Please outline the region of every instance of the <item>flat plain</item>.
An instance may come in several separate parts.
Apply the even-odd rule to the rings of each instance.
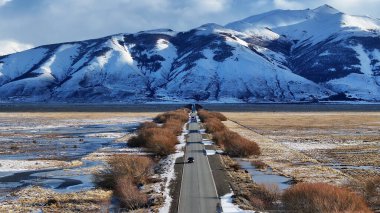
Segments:
[[[225,122],[227,126],[251,139],[258,141],[264,152],[261,158],[282,173],[300,180],[314,182],[319,181],[340,184],[347,184],[351,181],[380,175],[380,113],[373,109],[372,105],[368,111],[364,106],[362,112],[357,108],[350,110],[346,106],[342,106],[343,110],[339,110],[340,106],[336,106],[333,110],[325,110],[324,106],[319,112],[313,105],[309,112],[306,106],[296,106],[301,110],[270,110],[266,112],[262,110],[255,111],[235,112],[231,109],[222,111],[230,121]],[[319,177],[318,170],[322,170]]]

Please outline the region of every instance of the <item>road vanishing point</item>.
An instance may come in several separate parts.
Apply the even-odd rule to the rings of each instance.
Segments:
[[[202,142],[202,135],[199,131],[201,127],[197,121],[190,119],[191,122],[188,125],[189,134],[187,136],[184,158],[184,165],[182,178],[178,211],[180,213],[213,213],[218,212],[219,200],[209,162],[207,156],[204,151],[205,148]],[[194,163],[186,163],[188,157],[194,157]],[[197,113],[193,110],[190,117],[195,117]]]

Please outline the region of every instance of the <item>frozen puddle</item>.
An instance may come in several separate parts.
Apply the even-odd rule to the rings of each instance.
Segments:
[[[275,174],[272,169],[268,167],[265,171],[261,171],[251,164],[251,162],[242,160],[240,159],[234,159],[240,164],[241,168],[247,171],[251,174],[253,181],[257,183],[257,184],[272,185],[277,185],[280,190],[282,191],[290,187],[292,183],[292,179],[287,177]]]
[[[131,122],[127,123],[83,125],[79,126],[66,126],[54,127],[48,126],[37,128],[13,129],[7,130],[11,133],[23,133],[20,138],[12,137],[6,138],[2,143],[10,142],[16,140],[24,143],[27,145],[32,143],[27,137],[34,135],[35,140],[32,145],[25,148],[22,152],[14,153],[8,153],[0,155],[0,160],[3,164],[0,169],[0,200],[4,199],[5,195],[13,190],[33,185],[41,186],[59,192],[65,193],[91,189],[95,187],[92,175],[94,169],[105,164],[101,161],[91,160],[84,160],[91,154],[100,151],[108,154],[117,153],[121,151],[129,151],[125,142],[114,142],[119,138],[136,129],[139,124],[138,122]],[[80,160],[84,164],[68,168],[66,166],[40,165],[42,160],[54,160],[58,159],[61,162],[69,162],[75,160]],[[17,162],[24,162],[25,165],[21,165]],[[49,137],[52,134],[53,138]]]

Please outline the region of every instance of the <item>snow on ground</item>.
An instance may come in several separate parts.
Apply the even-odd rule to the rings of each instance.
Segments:
[[[106,138],[120,138],[126,135],[126,133],[121,133],[117,132],[119,133],[113,132],[115,133],[108,132],[110,133],[100,133],[86,134],[85,137],[91,137]]]
[[[48,160],[0,160],[0,172],[4,172],[15,171],[20,172],[18,171],[35,170],[46,168],[51,168],[63,166],[66,163],[62,161]]]
[[[241,209],[236,205],[232,202],[232,196],[234,195],[233,192],[232,192],[225,195],[220,198],[221,202],[221,205],[224,213],[238,213],[251,212],[253,213],[254,211],[243,210]]]
[[[325,144],[318,142],[320,143],[309,143],[311,142],[305,143],[304,143],[286,142],[282,142],[282,144],[286,145],[289,148],[294,150],[303,151],[311,150],[316,149],[333,149],[339,146],[337,145],[339,144],[329,144],[325,143]]]
[[[184,156],[184,152],[182,150],[186,143],[185,138],[185,136],[188,132],[186,128],[186,127],[188,123],[187,123],[183,126],[183,130],[182,133],[178,138],[179,144],[176,145],[177,152],[171,155],[170,155],[160,163],[166,167],[164,170],[166,171],[162,174],[161,173],[161,178],[165,179],[166,180],[164,189],[163,193],[164,197],[164,204],[159,210],[160,213],[165,213],[169,212],[171,204],[173,199],[170,195],[170,183],[175,179],[174,166],[177,158],[182,157]],[[158,184],[156,187],[160,187]]]
[[[216,153],[216,151],[214,150],[205,150],[206,155],[215,155]]]
[[[204,140],[201,142],[205,145],[215,145],[213,144],[215,143],[210,140]]]

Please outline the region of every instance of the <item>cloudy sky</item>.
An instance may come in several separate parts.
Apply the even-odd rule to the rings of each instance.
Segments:
[[[168,28],[179,31],[199,26],[205,23],[217,23],[222,25],[234,21],[256,14],[276,9],[298,9],[315,8],[323,4],[328,4],[348,14],[363,15],[380,18],[380,0],[0,0],[0,55],[11,52],[18,51],[38,45],[93,38],[119,33],[131,33],[147,29]]]

